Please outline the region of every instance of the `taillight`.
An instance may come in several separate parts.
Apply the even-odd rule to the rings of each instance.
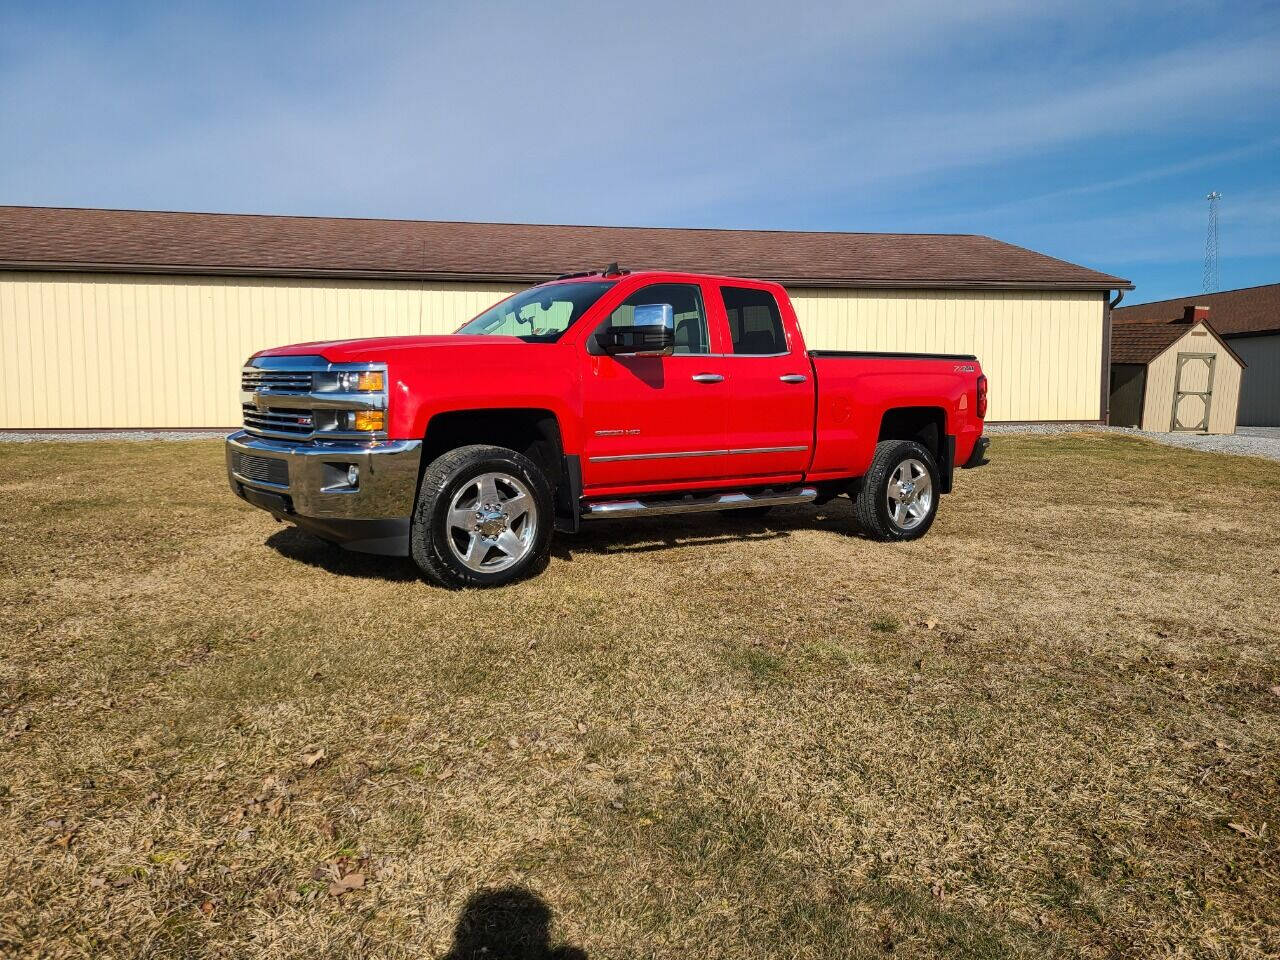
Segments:
[[[988,382],[985,375],[980,375],[977,381],[976,412],[977,419],[985,419],[987,411],[988,389]]]

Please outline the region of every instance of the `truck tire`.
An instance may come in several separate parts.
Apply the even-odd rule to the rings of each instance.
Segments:
[[[870,468],[860,482],[851,487],[850,492],[858,525],[867,536],[880,541],[904,541],[917,539],[925,535],[933,523],[938,507],[940,485],[938,469],[932,453],[924,446],[913,441],[885,440],[877,445]]]
[[[429,464],[423,474],[411,523],[409,552],[427,578],[446,588],[502,586],[542,570],[546,563],[553,531],[553,494],[539,466],[517,451],[498,446],[468,445],[445,452]]]

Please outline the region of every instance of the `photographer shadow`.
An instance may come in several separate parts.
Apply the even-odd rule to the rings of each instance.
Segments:
[[[519,886],[507,886],[500,888],[486,888],[473,893],[466,902],[455,926],[453,944],[443,960],[586,960],[587,954],[582,949],[566,945],[552,946],[550,939],[552,912],[547,903],[533,891]]]

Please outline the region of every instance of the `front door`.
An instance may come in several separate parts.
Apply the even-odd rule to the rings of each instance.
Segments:
[[[713,479],[725,470],[725,414],[728,388],[722,356],[714,356],[702,290],[697,283],[662,283],[639,288],[614,310],[605,325],[629,326],[635,305],[671,303],[675,320],[676,347],[673,356],[655,357],[590,355],[583,385],[585,425],[583,469],[584,491],[589,494],[602,488],[675,485],[694,480]]]
[[[1208,432],[1213,388],[1215,355],[1200,353],[1179,353],[1177,357],[1175,383],[1170,431]]]

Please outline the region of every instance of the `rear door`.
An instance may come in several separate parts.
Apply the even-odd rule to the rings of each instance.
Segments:
[[[717,319],[724,323],[728,351],[725,360],[729,386],[726,416],[726,438],[735,478],[797,479],[808,467],[812,452],[815,394],[812,368],[799,336],[794,334],[794,317],[784,318],[778,299],[768,286],[742,282],[718,287]]]
[[[635,305],[671,303],[675,319],[676,353],[668,357],[650,357],[589,355],[584,382],[584,489],[654,487],[722,477],[726,468],[725,420],[729,386],[718,341],[713,344],[704,288],[696,282],[647,284],[627,296],[603,324],[617,326],[629,325]]]

